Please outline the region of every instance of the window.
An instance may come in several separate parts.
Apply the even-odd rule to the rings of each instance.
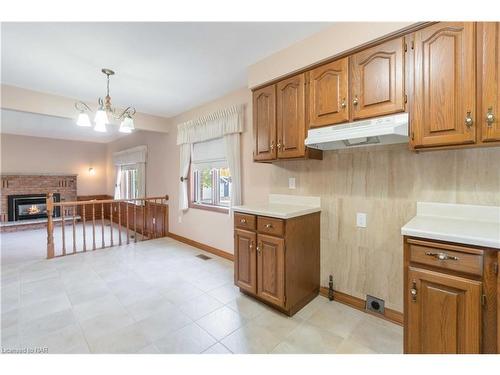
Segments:
[[[138,171],[137,165],[127,165],[125,166],[121,166],[120,171],[120,199],[130,199],[139,198]]]
[[[225,148],[222,138],[198,143],[194,143],[192,152],[190,194],[190,206],[196,208],[209,209],[224,212],[229,211],[231,197],[232,181],[225,154]]]

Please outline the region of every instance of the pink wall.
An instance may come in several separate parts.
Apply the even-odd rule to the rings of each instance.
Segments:
[[[64,140],[5,134],[1,134],[1,173],[69,173],[78,174],[77,195],[86,195],[103,194],[106,190],[106,144]],[[90,176],[88,172],[89,167],[93,167],[97,174]]]

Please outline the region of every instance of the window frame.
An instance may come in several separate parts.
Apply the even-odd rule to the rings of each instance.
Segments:
[[[192,167],[192,163],[190,163],[188,175],[188,207],[198,209],[222,213],[229,214],[230,211],[230,207],[223,206],[212,204],[204,204],[195,202],[195,193],[194,182],[195,178],[194,175],[194,171]],[[220,195],[216,194],[217,201]]]

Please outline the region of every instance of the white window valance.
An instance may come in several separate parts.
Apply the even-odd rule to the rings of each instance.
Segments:
[[[115,166],[126,165],[131,164],[142,163],[146,163],[147,153],[147,146],[139,146],[113,153],[113,161]]]
[[[243,132],[243,115],[244,111],[243,105],[236,106],[233,106],[196,119],[178,125],[177,144],[178,145],[189,143],[191,144],[206,141],[211,139],[220,138],[226,135]]]

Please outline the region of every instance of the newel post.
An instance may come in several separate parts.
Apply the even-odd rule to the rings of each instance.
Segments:
[[[47,228],[47,259],[50,259],[54,257],[54,238],[53,233],[54,227],[53,218],[54,206],[53,193],[48,193],[46,199],[47,219],[48,217]]]

